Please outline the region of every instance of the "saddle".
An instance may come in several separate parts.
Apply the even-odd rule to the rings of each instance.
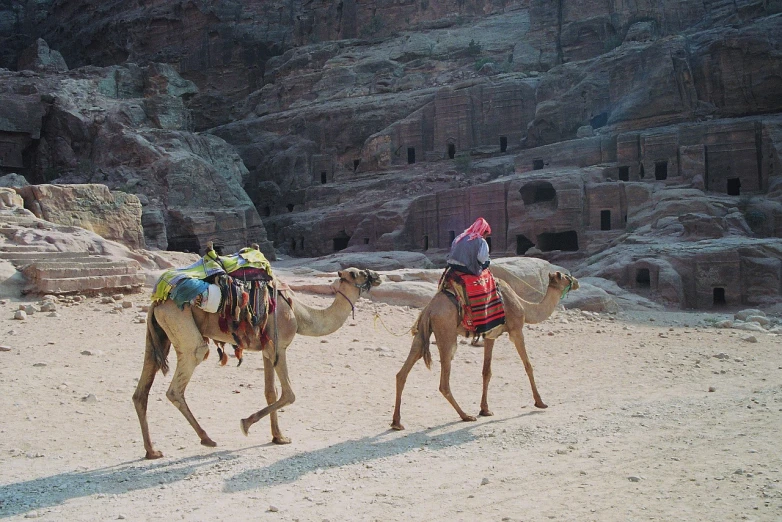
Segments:
[[[228,256],[219,256],[209,243],[206,255],[191,266],[166,271],[158,280],[152,297],[153,303],[171,299],[181,308],[189,304],[219,315],[218,324],[223,333],[231,332],[234,340],[233,348],[240,366],[243,360],[243,351],[255,339],[259,339],[263,347],[270,341],[265,329],[269,313],[273,313],[276,302],[269,289],[272,281],[271,266],[256,245]],[[216,341],[221,364],[226,364],[227,358],[224,349],[225,343]]]
[[[493,329],[505,324],[505,313],[502,298],[497,288],[496,281],[489,270],[485,270],[479,275],[468,274],[450,267],[444,271],[439,284],[439,290],[445,292],[455,303],[459,312],[461,326],[468,332],[468,336],[478,336],[486,333]]]

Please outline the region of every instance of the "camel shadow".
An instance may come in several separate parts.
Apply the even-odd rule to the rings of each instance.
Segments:
[[[429,428],[416,432],[405,432],[400,437],[399,432],[390,429],[373,436],[347,440],[319,450],[297,454],[260,468],[246,470],[227,479],[224,488],[224,492],[231,493],[252,490],[262,487],[270,487],[294,482],[306,474],[403,454],[424,447],[431,451],[437,451],[462,445],[477,440],[474,430],[513,419],[514,417],[475,423],[464,423],[465,427],[452,431],[440,433],[433,433],[448,427],[463,423],[459,421],[451,422]]]
[[[59,505],[70,499],[99,494],[122,494],[137,490],[156,488],[191,477],[214,466],[221,466],[224,462],[240,458],[235,451],[221,451],[204,455],[192,456],[175,460],[143,461],[130,461],[92,470],[69,472],[0,486],[0,518],[5,518]]]

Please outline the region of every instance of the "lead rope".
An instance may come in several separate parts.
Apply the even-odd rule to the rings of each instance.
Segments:
[[[387,332],[396,337],[400,337],[405,336],[413,330],[414,325],[413,325],[405,331],[403,333],[399,334],[392,332],[384,322],[378,311],[377,303],[372,299],[370,299],[373,305],[373,327],[377,330],[377,324],[378,320]]]
[[[274,308],[274,330],[273,334],[274,354],[274,362],[273,366],[276,367],[278,360],[278,330],[277,311],[279,307],[278,296],[279,298],[279,293],[277,287],[277,282],[275,278],[272,285],[274,300],[275,307]]]

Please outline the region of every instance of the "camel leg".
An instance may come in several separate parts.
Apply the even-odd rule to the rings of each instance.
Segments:
[[[542,400],[537,390],[534,378],[533,369],[528,357],[525,346],[523,333],[520,329],[516,331],[510,331],[509,335],[517,350],[521,358],[531,385],[535,406],[539,408],[547,408],[547,406]]]
[[[400,370],[396,376],[396,394],[395,407],[392,420],[391,428],[395,430],[403,430],[405,429],[401,422],[401,402],[402,394],[409,373],[416,362],[423,357],[423,353],[421,341],[417,335],[413,341],[408,357]]]
[[[483,381],[483,388],[481,402],[481,407],[479,415],[484,416],[491,416],[493,415],[488,406],[488,389],[490,380],[492,375],[491,370],[492,357],[493,353],[493,348],[495,340],[486,338],[484,341],[484,360],[482,373]]]
[[[278,360],[275,368],[282,387],[282,393],[280,398],[257,412],[242,420],[240,425],[243,433],[248,436],[250,427],[264,417],[275,412],[285,406],[294,403],[295,397],[289,378],[286,359],[286,349],[281,347],[278,351]],[[291,441],[286,439],[281,443],[287,443]],[[267,361],[264,361],[265,366]]]
[[[450,386],[450,376],[452,360],[455,354],[456,348],[456,335],[454,334],[452,340],[446,344],[441,341],[436,335],[438,347],[440,352],[441,366],[441,377],[439,390],[446,399],[452,405],[463,421],[475,421],[477,417],[468,415],[462,410],[451,393]]]
[[[170,385],[166,395],[169,400],[185,417],[196,432],[200,439],[202,445],[210,447],[215,447],[216,443],[210,438],[197,421],[188,406],[185,399],[185,391],[188,384],[196,367],[203,359],[203,354],[208,350],[208,346],[202,341],[191,350],[185,351],[177,350],[177,365]]]
[[[147,417],[147,411],[149,394],[157,372],[158,368],[153,359],[150,349],[146,349],[145,354],[143,368],[137,387],[133,395],[133,400],[141,428],[144,445],[146,452],[145,459],[157,459],[163,456],[162,452],[155,450],[149,432]]]
[[[275,382],[274,364],[270,357],[264,356],[263,360],[264,364],[265,390],[265,394],[267,405],[272,404],[277,401],[277,392]],[[272,437],[272,442],[276,444],[287,444],[292,441],[283,435],[279,427],[277,411],[274,411],[269,414],[270,418]]]

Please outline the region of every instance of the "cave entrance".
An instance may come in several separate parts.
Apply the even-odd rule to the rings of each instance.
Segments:
[[[611,230],[611,210],[602,210],[600,213],[601,230],[606,231]]]
[[[624,181],[629,181],[629,166],[620,166],[618,174],[619,180]]]
[[[351,237],[347,235],[345,231],[341,231],[337,236],[333,238],[333,251],[335,252],[343,250],[347,248]]]
[[[736,196],[740,195],[740,191],[741,183],[740,178],[728,178],[727,181],[727,194],[729,195]]]
[[[426,251],[429,249],[429,237],[428,235],[424,235],[423,238],[423,250]]]
[[[415,149],[414,147],[408,147],[407,150],[407,160],[408,164],[413,164],[416,162]]]
[[[551,183],[544,181],[529,183],[519,189],[519,192],[525,205],[529,205],[538,203],[554,201],[556,197],[556,191]]]
[[[507,150],[507,137],[503,136],[500,136],[500,152],[506,152]]]
[[[452,230],[448,232],[449,238],[449,245],[454,241],[455,237],[456,236],[455,231]]]
[[[537,244],[539,249],[544,252],[547,252],[555,250],[568,251],[579,251],[577,231],[565,231],[567,232],[553,233],[543,233],[539,235]]]
[[[326,184],[327,182],[327,171],[321,171],[320,176],[320,180],[321,184]]]
[[[167,250],[191,253],[200,253],[200,245],[197,237],[193,236],[183,236],[185,237],[171,238],[168,241]]]
[[[516,235],[516,255],[524,255],[530,248],[534,246],[534,245],[526,236],[522,235]]]
[[[447,147],[448,154],[448,158],[450,159],[454,159],[455,158],[456,150],[455,144],[451,143],[449,143]]]
[[[720,287],[715,287],[713,290],[713,306],[721,306],[726,305],[725,289]]]
[[[544,168],[544,161],[541,159],[536,159],[534,160],[533,161],[533,170],[540,170]]]
[[[651,284],[651,280],[650,271],[648,268],[639,268],[636,272],[636,276],[635,280],[637,288],[650,288]]]
[[[664,161],[660,162],[655,162],[655,180],[663,180],[667,179],[668,171],[668,161]]]

